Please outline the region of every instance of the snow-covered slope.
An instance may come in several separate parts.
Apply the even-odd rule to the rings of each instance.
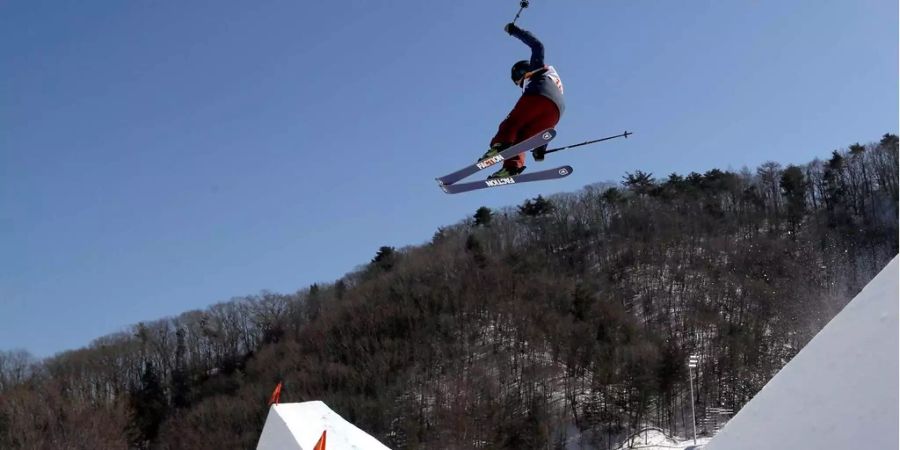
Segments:
[[[277,404],[271,407],[257,446],[257,450],[312,450],[324,431],[327,431],[327,450],[390,450],[374,438],[345,420],[319,400],[310,402]]]
[[[898,313],[898,261],[896,257],[763,388],[722,430],[704,449],[709,450],[776,449],[898,449]]]
[[[622,443],[616,450],[685,450],[693,448],[700,448],[710,440],[706,437],[698,438],[696,446],[693,443],[693,439],[683,440],[678,440],[668,436],[657,429],[648,429],[634,435],[633,439],[629,439]]]

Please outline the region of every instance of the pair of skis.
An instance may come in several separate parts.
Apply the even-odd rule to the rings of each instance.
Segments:
[[[552,128],[543,131],[527,139],[504,150],[492,157],[477,162],[452,173],[436,179],[439,185],[444,192],[451,194],[515,184],[562,178],[571,174],[573,169],[568,165],[546,170],[499,178],[490,178],[481,181],[461,183],[457,182],[479,171],[503,162],[505,160],[548,143],[556,136],[556,131]]]

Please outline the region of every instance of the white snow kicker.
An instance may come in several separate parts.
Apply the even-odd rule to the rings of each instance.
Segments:
[[[742,408],[739,412],[705,448],[705,450],[780,449],[898,449],[898,310],[898,260],[896,256],[873,280]]]
[[[319,400],[310,402],[277,404],[271,406],[257,446],[257,450],[312,450],[322,435],[323,431],[327,431],[327,439],[326,450],[391,450],[373,437],[348,422]]]

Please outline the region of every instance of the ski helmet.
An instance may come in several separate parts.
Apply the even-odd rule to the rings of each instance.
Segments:
[[[530,62],[526,60],[520,60],[513,65],[511,69],[511,75],[512,81],[518,85],[525,76],[529,71],[530,67]]]

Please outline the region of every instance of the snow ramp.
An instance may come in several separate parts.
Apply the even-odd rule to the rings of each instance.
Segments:
[[[327,431],[326,450],[390,450],[385,445],[341,417],[321,401],[309,401],[311,402],[275,404],[271,406],[257,446],[257,450],[313,450],[323,433]]]
[[[703,450],[784,449],[792,450],[805,449],[898,449],[898,260],[896,256],[869,284],[745,405]]]

